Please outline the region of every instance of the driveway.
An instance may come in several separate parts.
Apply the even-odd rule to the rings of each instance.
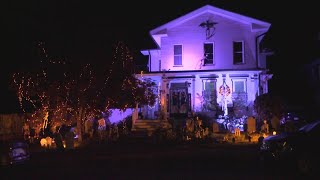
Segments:
[[[123,179],[215,179],[219,178],[226,179],[270,179],[279,178],[292,179],[297,176],[288,171],[283,171],[273,167],[263,167],[259,165],[258,156],[258,148],[257,144],[200,144],[156,145],[142,142],[136,143],[133,142],[129,143],[105,144],[91,144],[85,147],[69,151],[60,152],[50,151],[33,151],[31,161],[27,164],[1,169],[4,179],[18,179],[22,178],[33,179]]]

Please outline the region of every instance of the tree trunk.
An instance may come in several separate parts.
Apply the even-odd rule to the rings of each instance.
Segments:
[[[78,137],[78,141],[81,142],[82,142],[82,123],[83,109],[84,108],[80,107],[79,114],[77,120],[77,125]]]

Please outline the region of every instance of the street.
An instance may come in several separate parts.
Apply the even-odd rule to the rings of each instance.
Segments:
[[[259,163],[257,144],[190,144],[168,145],[157,145],[139,142],[141,143],[93,144],[86,147],[69,151],[60,152],[50,151],[38,151],[32,152],[31,160],[26,164],[17,165],[10,167],[1,168],[1,179],[218,179],[293,179],[298,177],[291,172],[281,170],[273,167],[263,168]]]

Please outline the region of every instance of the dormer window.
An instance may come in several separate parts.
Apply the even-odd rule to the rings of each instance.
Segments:
[[[174,45],[174,65],[177,66],[182,66],[182,45]]]
[[[204,65],[210,65],[214,64],[214,43],[212,42],[208,43],[204,43]]]
[[[243,64],[244,62],[244,45],[243,41],[234,41],[233,44],[233,63],[236,64]]]

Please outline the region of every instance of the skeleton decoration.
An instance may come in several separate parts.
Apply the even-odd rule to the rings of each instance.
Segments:
[[[199,26],[206,29],[206,38],[207,40],[211,38],[215,33],[215,25],[219,23],[215,22],[212,21],[208,20],[207,20],[207,21],[201,23]]]

